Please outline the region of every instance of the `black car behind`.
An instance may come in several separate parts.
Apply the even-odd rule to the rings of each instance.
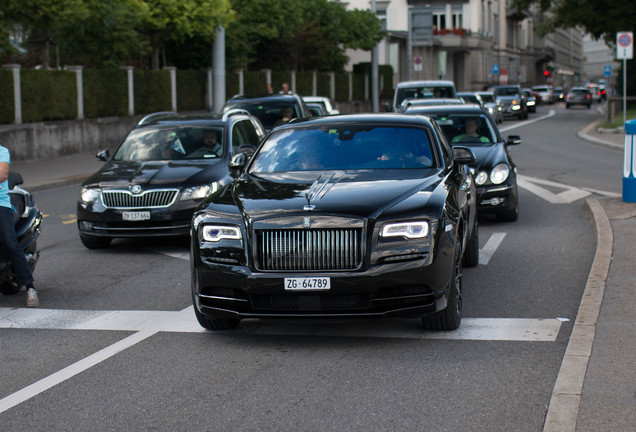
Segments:
[[[207,196],[232,181],[228,165],[232,156],[244,151],[253,151],[265,134],[264,129],[258,120],[244,111],[236,110],[220,115],[183,116],[172,113],[158,113],[147,117],[128,133],[111,156],[109,151],[99,152],[98,157],[107,163],[82,184],[77,205],[77,218],[80,239],[87,248],[108,247],[114,238],[161,236],[187,236],[195,207]]]
[[[426,118],[396,114],[361,114],[325,117],[296,121],[273,130],[245,167],[243,157],[237,156],[232,164],[241,172],[235,181],[207,198],[194,213],[191,240],[192,291],[196,316],[202,326],[209,329],[232,328],[244,318],[301,317],[367,317],[404,316],[423,317],[426,328],[453,329],[460,325],[462,310],[462,265],[477,265],[478,245],[474,182],[466,164],[475,159],[468,148],[451,148],[440,129]]]

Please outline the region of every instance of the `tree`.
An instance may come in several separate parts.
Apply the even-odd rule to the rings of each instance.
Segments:
[[[40,47],[40,59],[42,67],[46,69],[50,68],[50,45],[58,45],[58,23],[69,22],[75,22],[86,17],[87,12],[82,0],[2,0],[1,5],[6,19],[13,24],[21,27],[28,36],[27,42]],[[59,68],[59,56],[57,56],[57,65]]]
[[[152,51],[152,69],[159,69],[159,59],[160,51],[165,48],[166,42],[171,41],[182,43],[188,38],[197,36],[212,43],[219,25],[227,26],[233,19],[234,13],[230,10],[229,0],[142,0],[147,6],[137,28],[140,33],[147,37]]]
[[[228,63],[234,68],[246,65],[255,69],[266,68],[282,70],[288,69],[303,70],[341,70],[348,60],[344,53],[346,48],[369,50],[379,42],[383,36],[378,18],[369,11],[356,10],[348,12],[341,3],[325,0],[232,0],[232,6],[237,12],[237,20],[228,27]]]

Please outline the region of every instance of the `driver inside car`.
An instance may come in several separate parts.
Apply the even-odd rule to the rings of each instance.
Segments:
[[[478,133],[479,123],[479,119],[475,118],[467,118],[464,123],[465,133],[455,136],[452,140],[453,143],[468,142],[476,142],[489,143],[490,139],[485,136],[480,136]]]

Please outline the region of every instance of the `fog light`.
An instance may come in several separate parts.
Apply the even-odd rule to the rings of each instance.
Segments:
[[[84,231],[93,231],[94,224],[92,222],[82,221],[79,224],[81,230]]]

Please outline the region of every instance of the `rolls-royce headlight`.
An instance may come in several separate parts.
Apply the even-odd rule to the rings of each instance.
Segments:
[[[488,179],[488,175],[485,171],[481,171],[475,178],[475,183],[478,185],[483,185]]]
[[[510,168],[507,164],[501,163],[494,167],[490,175],[490,179],[493,184],[500,184],[507,180],[510,172]]]
[[[201,229],[202,236],[203,240],[211,242],[217,242],[221,240],[241,240],[242,236],[239,228],[234,226],[214,225],[204,225]]]
[[[80,191],[80,201],[88,203],[97,201],[99,198],[101,191],[100,189],[94,188],[82,187]]]
[[[381,237],[388,237],[399,236],[409,238],[423,238],[427,236],[429,232],[429,224],[425,221],[418,221],[416,222],[390,223],[384,226],[381,233]]]
[[[214,182],[209,185],[204,185],[192,187],[189,187],[183,190],[181,194],[180,201],[202,199],[206,197],[210,194],[216,192],[218,189],[218,182]]]

